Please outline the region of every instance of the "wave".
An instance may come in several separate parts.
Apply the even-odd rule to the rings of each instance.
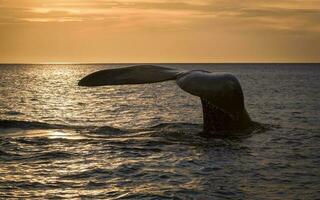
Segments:
[[[62,178],[67,179],[87,179],[92,177],[104,175],[102,176],[108,176],[112,175],[112,171],[110,170],[99,168],[93,168],[95,169],[91,169],[76,173],[72,173],[67,175],[62,176]]]
[[[144,133],[150,136],[154,135],[158,136],[162,134],[174,136],[189,137],[193,135],[201,135],[205,137],[211,136],[212,137],[222,137],[231,136],[229,137],[249,136],[253,134],[264,132],[274,127],[271,125],[254,122],[252,126],[247,129],[239,131],[225,132],[220,132],[215,135],[207,134],[202,133],[202,124],[184,123],[161,123],[153,126],[140,129],[127,129],[117,128],[109,126],[82,126],[72,125],[52,124],[43,122],[33,121],[6,120],[0,120],[0,129],[11,129],[34,130],[40,129],[43,130],[57,129],[64,130],[74,130],[88,136],[100,137],[121,135],[122,136],[130,133],[134,134],[135,133],[143,134]]]
[[[65,125],[51,124],[42,122],[30,121],[9,120],[8,120],[0,120],[0,128],[5,129],[13,128],[30,129],[67,129],[76,128],[74,127]]]
[[[71,153],[69,153],[61,151],[48,151],[39,154],[31,155],[28,156],[23,158],[25,160],[34,162],[35,161],[40,161],[42,162],[46,160],[51,160],[55,159],[60,160],[71,158],[75,156],[77,154]]]
[[[112,133],[117,134],[124,134],[129,132],[150,131],[166,131],[170,132],[175,130],[179,131],[187,130],[191,131],[200,130],[202,126],[198,124],[184,123],[160,123],[154,126],[143,128],[145,129],[131,129],[133,130],[124,129],[108,126],[80,126],[74,125],[52,124],[43,122],[33,121],[6,120],[0,120],[0,129],[13,129],[13,128],[30,130],[35,129],[68,129],[79,130],[85,133],[90,132],[90,133],[99,134],[107,133],[112,134]]]
[[[50,129],[59,130],[69,130],[76,131],[88,136],[93,135],[96,137],[108,135],[120,135],[125,134],[130,132],[129,130],[117,128],[109,126],[83,126],[73,125],[53,124],[42,122],[34,121],[30,121],[8,120],[0,120],[0,129],[6,130],[7,129],[11,129],[32,130],[52,130]]]
[[[9,112],[5,112],[4,114],[9,115],[25,115],[23,113],[16,111],[7,111]]]
[[[2,148],[1,150],[0,148],[0,161],[20,161],[22,160],[26,162],[36,162],[36,161],[40,162],[44,162],[50,160],[56,159],[58,160],[62,160],[74,157],[77,154],[60,151],[48,151],[40,153],[29,152],[25,153],[27,152],[22,153],[12,152],[12,148],[11,150],[6,150],[6,148]]]

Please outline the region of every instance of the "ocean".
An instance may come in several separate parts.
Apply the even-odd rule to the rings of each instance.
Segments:
[[[77,82],[84,76],[92,72],[103,69],[130,66],[129,64],[63,64],[59,65],[41,64],[29,64],[11,65],[1,64],[0,69],[0,199],[20,198],[35,199],[70,199],[75,198],[92,199],[277,199],[319,199],[320,192],[320,64],[158,64],[162,66],[185,69],[201,69],[213,72],[224,72],[234,74],[240,81],[244,94],[246,108],[252,120],[260,124],[260,128],[222,138],[204,137],[199,134],[202,129],[202,112],[200,99],[181,90],[174,81],[141,85],[111,86],[89,88],[77,86]]]

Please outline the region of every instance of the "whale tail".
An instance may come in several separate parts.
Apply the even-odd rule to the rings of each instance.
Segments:
[[[127,67],[123,68],[109,69],[98,71],[88,75],[80,80],[78,83],[79,86],[85,86],[89,87],[109,85],[119,85],[136,84],[140,84],[153,83],[167,81],[171,80],[175,80],[180,73],[185,71],[181,70],[164,67],[149,65],[136,65],[138,66]]]
[[[220,131],[244,129],[251,125],[251,120],[245,108],[242,89],[239,81],[235,76],[228,74],[211,73],[203,70],[195,70],[187,71],[157,66],[147,65],[140,65],[131,67],[112,69],[98,71],[88,75],[79,81],[78,85],[91,87],[95,86],[112,85],[140,84],[160,82],[171,80],[176,80],[177,85],[183,90],[193,95],[200,97],[202,102],[203,112],[204,132],[209,133]]]

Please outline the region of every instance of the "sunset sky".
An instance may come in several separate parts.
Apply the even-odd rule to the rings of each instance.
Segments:
[[[80,62],[84,63],[93,62],[154,62],[282,62],[320,62],[320,0],[176,0],[0,0],[0,63],[29,63]]]

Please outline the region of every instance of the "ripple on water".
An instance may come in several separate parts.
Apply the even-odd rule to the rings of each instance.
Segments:
[[[183,92],[172,82],[156,84],[91,88],[81,88],[76,86],[77,81],[86,74],[100,69],[118,66],[96,65],[1,65],[0,72],[7,76],[0,76],[1,90],[0,103],[0,199],[71,199],[75,198],[100,199],[313,199],[319,199],[319,116],[319,65],[292,64],[232,65],[228,64],[190,65],[185,64],[172,66],[187,69],[203,69],[215,72],[229,72],[236,75],[241,82],[245,95],[246,105],[252,119],[263,123],[280,125],[259,125],[231,137],[217,138],[200,136],[202,119],[201,104],[199,99]]]
[[[11,116],[20,115],[25,115],[23,113],[16,111],[10,111],[6,112],[3,114]]]

